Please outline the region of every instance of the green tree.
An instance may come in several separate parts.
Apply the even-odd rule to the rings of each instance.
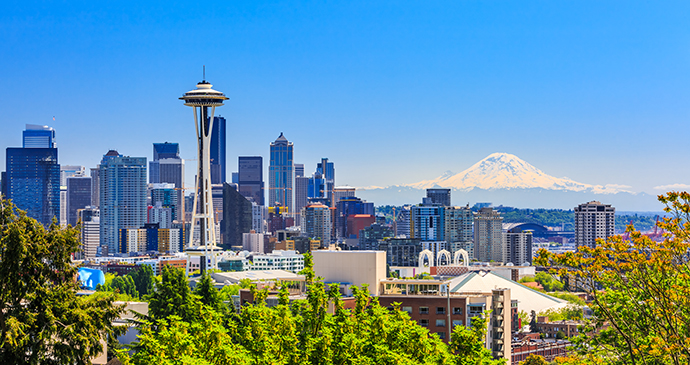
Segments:
[[[128,296],[135,299],[139,298],[139,294],[137,290],[136,286],[131,276],[127,275],[120,277],[115,277],[110,284],[111,288],[107,291],[116,291],[120,293]]]
[[[223,302],[222,297],[218,289],[215,288],[213,280],[208,272],[207,272],[202,275],[195,288],[194,292],[199,298],[202,304],[208,306],[221,313],[226,313],[227,308]]]
[[[456,326],[451,336],[450,350],[456,357],[455,363],[458,365],[501,365],[505,364],[505,360],[494,360],[489,350],[485,347],[484,340],[486,338],[488,322],[488,318],[478,317],[472,317],[470,324],[470,328],[460,326]]]
[[[149,296],[149,316],[156,320],[160,320],[172,316],[176,316],[187,322],[192,322],[196,320],[199,314],[201,304],[190,291],[185,271],[165,264],[162,269],[162,274],[160,280],[157,277],[154,290]]]
[[[535,277],[536,282],[543,286],[545,291],[550,292],[563,290],[564,284],[554,278],[551,274],[544,272],[538,272]]]
[[[584,332],[599,331],[591,335],[575,338],[575,358],[563,363],[652,364],[690,364],[690,259],[690,194],[671,192],[658,197],[672,216],[660,222],[659,227],[667,232],[663,242],[655,242],[629,226],[630,240],[626,242],[620,235],[597,241],[596,247],[579,247],[578,251],[559,255],[540,250],[535,261],[540,266],[559,267],[557,274],[562,277],[568,275],[580,287],[586,289],[593,299],[591,306],[595,318],[584,328]]]
[[[548,365],[549,363],[542,356],[531,354],[524,361],[520,362],[520,365]]]
[[[131,271],[127,275],[131,277],[135,285],[137,291],[142,298],[146,296],[153,291],[154,284],[155,280],[155,276],[152,267],[146,264],[142,265],[136,270]]]
[[[26,216],[25,212],[17,209],[8,201],[0,201],[0,364],[86,364],[103,350],[99,340],[104,337],[111,338],[122,333],[122,329],[112,326],[113,321],[122,313],[122,307],[113,306],[114,295],[109,294],[81,297],[76,295],[79,285],[76,279],[78,269],[71,264],[71,255],[79,248],[79,227],[60,229],[55,220],[47,230],[37,221]]]

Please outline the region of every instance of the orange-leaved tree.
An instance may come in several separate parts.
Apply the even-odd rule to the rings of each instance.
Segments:
[[[589,335],[584,334],[575,340],[575,350],[571,359],[561,359],[561,363],[654,364],[690,364],[690,196],[687,192],[672,192],[659,196],[659,201],[666,205],[665,210],[669,215],[657,224],[665,231],[663,241],[657,242],[635,230],[633,226],[628,226],[629,241],[617,236],[597,241],[596,247],[579,247],[577,251],[563,254],[552,254],[543,249],[539,251],[535,260],[536,264],[551,267],[553,272],[591,293],[594,316],[584,329]]]

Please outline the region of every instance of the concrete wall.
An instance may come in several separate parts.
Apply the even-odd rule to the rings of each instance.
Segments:
[[[359,286],[363,284],[369,284],[368,288],[371,295],[378,296],[379,282],[386,278],[386,255],[384,251],[335,251],[319,250],[312,252],[314,264],[314,269],[316,276],[323,278],[325,282],[334,282],[349,283]]]

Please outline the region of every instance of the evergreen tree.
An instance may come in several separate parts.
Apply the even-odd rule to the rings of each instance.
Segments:
[[[138,269],[126,274],[132,278],[135,285],[137,291],[142,298],[152,292],[155,280],[155,276],[152,267],[144,264],[145,265],[141,265]]]
[[[71,264],[71,255],[79,248],[79,227],[60,229],[55,220],[47,230],[37,221],[26,216],[25,212],[17,209],[8,201],[0,201],[0,364],[89,364],[91,359],[104,351],[99,341],[103,338],[113,339],[127,328],[113,326],[113,322],[122,312],[122,307],[113,306],[114,294],[105,293],[86,297],[76,296],[79,284],[76,278],[78,269]]]

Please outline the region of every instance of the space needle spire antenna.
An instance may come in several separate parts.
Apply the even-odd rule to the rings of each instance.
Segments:
[[[197,88],[186,93],[178,99],[184,100],[184,105],[192,107],[194,112],[194,120],[198,146],[198,166],[197,177],[194,192],[194,202],[193,206],[191,228],[189,237],[188,248],[193,248],[198,245],[198,250],[203,250],[204,254],[203,262],[199,262],[202,274],[206,269],[213,269],[217,267],[215,251],[217,241],[214,216],[210,168],[210,148],[215,108],[222,106],[224,101],[228,99],[223,93],[212,89],[212,85],[205,80],[205,65],[203,71],[203,80],[197,84]],[[194,234],[198,223],[199,241],[195,243]]]

